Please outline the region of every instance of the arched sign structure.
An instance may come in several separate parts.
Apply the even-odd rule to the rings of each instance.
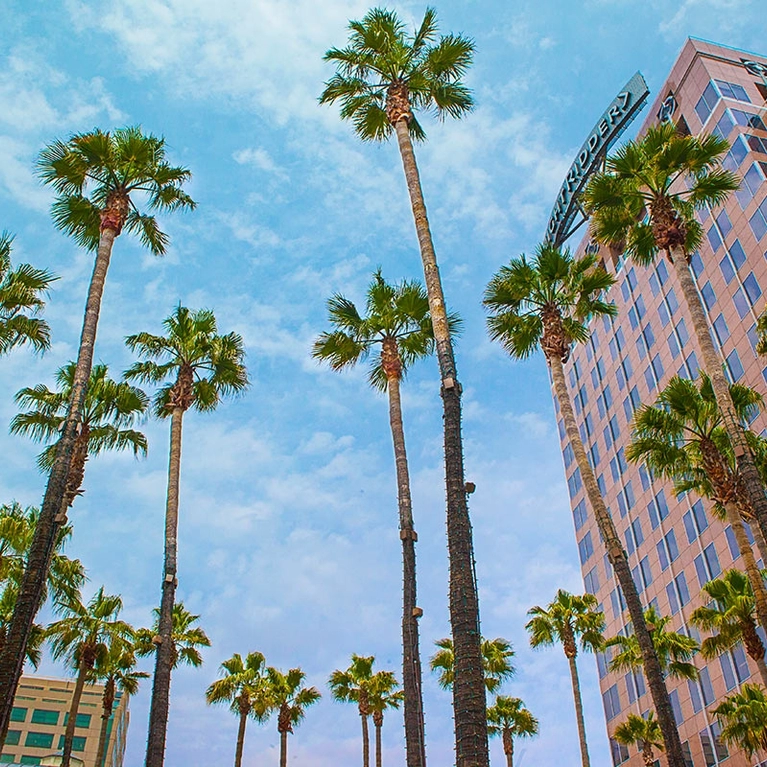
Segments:
[[[633,120],[644,105],[649,95],[649,90],[641,73],[637,72],[624,87],[605,111],[585,142],[569,170],[558,196],[550,217],[545,238],[546,242],[557,247],[561,246],[587,219],[579,203],[579,196],[591,175],[601,167],[609,149]]]

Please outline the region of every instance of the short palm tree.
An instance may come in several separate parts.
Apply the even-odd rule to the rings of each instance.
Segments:
[[[742,516],[752,515],[751,506],[743,496],[743,483],[722,419],[709,377],[702,373],[697,383],[678,377],[672,378],[653,405],[640,407],[635,416],[633,438],[625,453],[629,460],[644,463],[657,475],[674,481],[675,492],[680,495],[692,490],[713,501],[720,517],[730,524],[754,592],[760,623],[767,627],[767,591],[743,524]],[[747,387],[734,384],[730,386],[731,398],[739,418],[744,420],[757,410],[762,401],[761,395]],[[767,550],[757,527],[757,536],[763,560],[767,562]]]
[[[555,598],[546,608],[535,606],[528,611],[529,620],[525,627],[530,635],[530,646],[535,648],[552,646],[556,643],[561,643],[569,665],[577,720],[582,766],[586,767],[590,764],[588,750],[579,678],[576,659],[578,651],[578,642],[584,652],[596,652],[602,648],[605,623],[604,613],[598,609],[598,600],[593,594],[573,595],[560,588]]]
[[[513,677],[515,669],[511,661],[515,654],[510,643],[505,639],[499,637],[491,640],[481,638],[481,647],[484,685],[487,692],[493,693],[507,680]],[[439,685],[444,689],[452,689],[455,676],[455,658],[452,639],[444,638],[434,642],[438,650],[430,659],[430,666],[433,672],[437,672]]]
[[[104,765],[106,756],[108,742],[109,722],[112,716],[118,690],[125,696],[131,696],[136,694],[141,680],[149,677],[148,673],[135,670],[137,660],[133,644],[117,637],[109,646],[107,652],[97,658],[95,666],[95,678],[103,683],[101,726],[96,754],[95,765]]]
[[[318,701],[321,697],[320,692],[313,686],[308,687],[304,686],[306,675],[300,668],[292,668],[286,674],[273,667],[267,667],[267,677],[269,688],[269,697],[274,708],[278,713],[278,731],[280,735],[280,767],[287,767],[287,760],[288,734],[293,732],[293,727],[298,725],[304,719],[306,709]]]
[[[757,632],[754,595],[749,579],[737,569],[725,570],[719,578],[710,581],[703,586],[703,591],[712,601],[707,605],[698,608],[690,615],[690,620],[697,628],[717,632],[701,643],[701,654],[707,658],[713,658],[743,642],[748,654],[756,664],[762,679],[763,684],[767,687],[767,664],[765,664],[765,648]]]
[[[699,649],[697,641],[683,633],[667,630],[672,617],[659,615],[654,607],[649,607],[644,614],[644,621],[650,630],[652,641],[664,675],[677,679],[698,680],[699,672],[691,660]],[[621,672],[636,671],[643,667],[643,657],[635,634],[619,635],[605,641],[605,647],[617,649],[608,665],[611,671]]]
[[[387,709],[398,709],[405,698],[404,690],[400,690],[394,672],[382,670],[375,673],[372,678],[369,693],[369,704],[375,729],[375,757],[376,767],[382,767],[382,729],[384,721],[384,714]]]
[[[0,740],[5,737],[22,665],[21,660],[34,619],[39,609],[47,573],[48,557],[55,540],[58,516],[65,498],[71,463],[93,360],[98,321],[107,271],[115,239],[123,229],[138,235],[143,245],[156,255],[163,255],[169,239],[160,229],[151,211],[170,212],[194,207],[194,201],[181,189],[190,176],[189,170],[168,164],[164,139],[144,134],[137,126],[108,133],[97,130],[52,143],[39,155],[38,168],[42,181],[53,187],[57,194],[52,213],[55,225],[96,254],[93,274],[90,283],[72,388],[72,398],[58,444],[56,457],[49,475],[38,524],[19,598],[5,646],[0,652]]]
[[[68,508],[81,492],[87,458],[111,450],[131,450],[136,456],[147,454],[147,441],[145,435],[131,427],[146,413],[149,401],[143,390],[124,382],[117,382],[109,378],[107,365],[95,365],[91,370],[70,466],[63,509],[59,517],[63,523]],[[57,371],[57,390],[52,390],[43,384],[22,389],[15,396],[15,401],[27,411],[16,415],[11,422],[10,433],[28,435],[36,441],[49,443],[38,459],[39,467],[49,473],[55,460],[58,441],[67,416],[76,364],[71,362]]]
[[[348,46],[327,51],[324,58],[336,66],[336,74],[327,82],[320,103],[340,103],[342,119],[350,120],[362,141],[384,141],[396,134],[408,189],[421,256],[441,378],[444,413],[448,548],[450,560],[450,616],[457,657],[457,682],[453,691],[457,767],[486,767],[489,763],[486,728],[486,708],[482,688],[479,639],[479,609],[473,567],[473,546],[465,488],[461,428],[461,396],[444,295],[412,141],[425,139],[425,132],[416,117],[416,112],[432,112],[439,118],[460,118],[474,107],[471,93],[461,80],[472,62],[474,46],[469,37],[453,34],[439,36],[435,10],[427,9],[420,27],[411,34],[394,11],[374,7],[361,20],[350,22]],[[424,767],[424,752],[411,736],[407,743],[407,767]]]
[[[629,714],[627,720],[618,725],[613,734],[614,739],[619,743],[626,745],[637,745],[641,750],[643,760],[645,767],[653,767],[655,760],[655,749],[664,750],[662,735],[660,728],[653,711],[649,711],[646,718],[633,714]]]
[[[758,339],[756,350],[758,354],[763,356],[767,354],[767,311],[765,309],[759,317],[756,324],[756,328]]]
[[[647,266],[661,253],[672,263],[702,356],[702,368],[710,377],[716,401],[722,413],[724,428],[734,449],[747,495],[763,535],[767,539],[767,495],[753,455],[730,394],[721,356],[714,345],[703,304],[690,269],[691,258],[701,242],[702,228],[694,216],[695,211],[720,206],[740,184],[739,176],[722,168],[721,161],[729,149],[728,141],[713,134],[682,135],[670,121],[649,128],[641,138],[628,142],[607,159],[604,172],[594,175],[586,190],[583,202],[588,212],[592,214],[591,227],[596,241],[619,246],[636,262]]]
[[[662,670],[646,625],[639,593],[632,577],[627,555],[601,493],[578,429],[564,371],[573,344],[585,342],[589,337],[589,320],[615,315],[616,308],[602,299],[602,293],[614,285],[615,279],[598,265],[596,253],[574,258],[568,250],[561,250],[549,245],[540,245],[531,261],[525,256],[514,259],[494,276],[486,289],[484,303],[491,313],[488,322],[491,338],[500,341],[514,359],[525,359],[541,348],[550,369],[554,394],[596,524],[610,563],[623,593],[639,644],[646,676],[662,730],[671,767],[684,767],[684,756]]]
[[[492,736],[501,736],[508,767],[513,767],[514,738],[527,737],[532,737],[538,734],[539,725],[538,721],[524,705],[522,700],[518,698],[499,695],[488,709],[488,733]]]
[[[96,663],[109,653],[111,644],[132,641],[134,633],[130,625],[118,618],[122,608],[121,596],[105,594],[102,586],[86,605],[77,597],[68,599],[58,604],[57,609],[64,617],[50,625],[46,631],[54,658],[63,658],[77,673],[63,744],[62,767],[69,767],[78,710],[85,683],[94,677]]]
[[[767,751],[767,696],[761,686],[745,683],[739,691],[725,698],[711,713],[715,715],[721,730],[720,737],[727,744],[742,748],[750,758],[758,751]]]
[[[397,479],[400,535],[402,543],[403,573],[403,601],[402,624],[404,711],[407,750],[417,749],[423,764],[425,755],[422,683],[418,621],[415,542],[417,538],[413,521],[411,492],[402,414],[400,390],[401,381],[413,363],[433,353],[434,343],[427,295],[422,285],[414,281],[405,281],[393,286],[387,283],[378,269],[366,293],[366,316],[361,315],[352,301],[337,293],[328,302],[328,315],[334,330],[320,334],[313,348],[313,357],[329,363],[334,370],[352,367],[376,351],[370,367],[369,380],[373,387],[387,392],[389,403],[389,417],[394,448]],[[457,329],[460,320],[454,315],[448,315],[451,332]]]
[[[171,649],[171,666],[173,670],[181,664],[196,668],[202,666],[203,660],[200,648],[210,647],[211,642],[204,630],[197,623],[200,617],[187,611],[182,601],[174,604],[172,616]],[[153,609],[154,622],[152,628],[142,628],[137,630],[135,645],[137,655],[144,657],[155,653],[160,642],[159,627],[160,611],[157,607]]]
[[[126,378],[161,385],[154,399],[155,413],[158,418],[170,418],[170,457],[165,524],[165,547],[159,629],[159,641],[153,683],[146,767],[163,767],[172,663],[170,638],[177,580],[177,542],[182,425],[184,415],[191,407],[203,413],[214,410],[223,397],[241,392],[247,385],[242,338],[237,333],[219,334],[214,313],[208,310],[192,311],[180,305],[164,322],[166,337],[143,332],[126,338],[127,345],[143,359],[132,366],[125,374]]]
[[[0,232],[0,355],[8,354],[15,347],[28,344],[37,352],[43,352],[50,347],[50,328],[47,322],[38,316],[45,304],[44,298],[53,282],[58,278],[45,270],[38,269],[28,264],[20,264],[13,270],[11,256],[13,238],[6,232]]]
[[[261,723],[267,720],[272,710],[266,682],[265,658],[261,652],[251,652],[243,659],[241,655],[236,653],[221,664],[222,678],[210,685],[206,692],[206,703],[211,704],[226,703],[238,717],[239,722],[234,765],[241,766],[247,720],[250,716]]]

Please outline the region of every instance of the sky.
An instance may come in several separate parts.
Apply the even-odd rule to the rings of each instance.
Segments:
[[[175,305],[214,309],[222,332],[236,331],[244,337],[251,385],[246,393],[209,414],[190,413],[185,421],[181,492],[178,595],[212,638],[202,669],[178,669],[173,678],[166,764],[170,767],[205,767],[232,761],[237,721],[227,710],[206,707],[203,690],[218,676],[220,662],[236,652],[262,651],[271,666],[302,668],[324,696],[290,738],[290,763],[319,767],[360,763],[359,718],[353,707],[332,702],[325,683],[332,670],[347,667],[351,653],[375,656],[377,666],[399,672],[401,567],[393,460],[385,397],[368,386],[364,369],[337,374],[310,359],[311,341],[327,327],[325,300],[337,291],[358,302],[377,266],[391,282],[422,275],[400,160],[394,143],[362,145],[332,107],[320,107],[316,100],[332,70],[321,55],[346,41],[346,23],[369,9],[357,0],[48,0],[0,0],[0,227],[15,234],[14,259],[50,269],[59,275],[45,313],[54,333],[51,351],[39,358],[23,348],[0,360],[0,501],[39,504],[45,484],[33,461],[40,447],[6,433],[18,388],[54,381],[55,369],[75,357],[92,257],[54,229],[48,213],[53,194],[34,177],[34,158],[46,143],[78,131],[136,125],[166,137],[171,161],[190,167],[197,211],[161,218],[172,242],[165,258],[154,258],[126,235],[117,240],[107,282],[95,356],[117,376],[134,361],[122,339],[141,330],[156,332]],[[478,486],[471,499],[483,635],[507,637],[516,648],[516,676],[503,690],[522,699],[540,721],[540,735],[516,747],[517,767],[579,761],[567,663],[560,649],[530,651],[524,627],[529,607],[550,602],[558,588],[583,591],[544,361],[513,362],[487,338],[481,301],[484,286],[503,262],[536,246],[571,159],[603,110],[637,69],[656,93],[688,35],[763,53],[767,24],[760,0],[470,0],[446,0],[437,6],[442,31],[464,32],[476,41],[476,62],[467,77],[478,107],[460,122],[424,122],[429,140],[416,149],[448,305],[465,319],[456,357],[464,394],[465,475]],[[75,533],[66,553],[81,558],[88,570],[87,597],[100,587],[123,596],[127,621],[145,626],[160,595],[168,424],[150,420],[142,425],[150,444],[146,460],[113,454],[88,461],[84,493],[70,513]],[[440,401],[435,360],[414,367],[402,389],[413,490],[423,657],[449,632]],[[425,672],[427,754],[433,766],[453,763],[451,699]],[[594,660],[579,659],[593,767],[610,765]],[[277,764],[279,743],[275,721],[249,725],[243,765]],[[126,767],[143,765],[149,695],[147,684],[132,701]],[[404,763],[402,715],[393,711],[384,725],[384,765]],[[411,24],[421,19],[425,5],[400,1],[392,6]],[[66,673],[47,657],[40,669],[47,674]],[[503,763],[500,742],[492,743],[491,760]]]

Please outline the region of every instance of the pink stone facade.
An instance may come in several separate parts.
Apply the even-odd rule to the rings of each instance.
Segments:
[[[595,321],[591,343],[576,349],[566,370],[581,432],[608,505],[623,540],[645,604],[654,604],[662,615],[673,615],[672,628],[700,636],[686,623],[692,610],[701,604],[700,584],[738,562],[732,532],[712,515],[709,503],[691,495],[677,501],[668,482],[652,481],[642,469],[626,463],[623,451],[629,440],[633,410],[639,402],[651,403],[673,375],[695,376],[700,357],[671,267],[659,260],[651,269],[606,259],[609,268],[616,272],[617,282],[610,292],[620,311],[614,322]],[[733,378],[767,394],[767,359],[756,357],[754,326],[767,301],[767,57],[689,39],[646,117],[645,126],[657,121],[663,105],[674,106],[673,120],[683,119],[691,133],[719,131],[734,145],[726,164],[745,179],[743,188],[722,207],[703,215],[704,241],[693,263],[699,289],[708,305],[710,323]],[[715,720],[706,712],[747,677],[758,682],[756,671],[740,649],[707,663],[699,657],[695,660],[702,673],[701,683],[668,681],[691,767],[756,765],[759,761],[728,750],[718,741]],[[566,439],[562,444],[586,591],[595,592],[606,614],[607,637],[620,633],[628,622]],[[600,656],[597,662],[609,734],[630,713],[644,714],[652,705],[642,679],[606,671],[606,659]],[[613,763],[636,767],[643,763],[635,748],[626,749],[613,744]],[[764,64],[764,79],[745,68],[742,58]],[[761,414],[751,426],[758,432],[767,428],[767,418]],[[578,248],[595,247],[586,236]]]

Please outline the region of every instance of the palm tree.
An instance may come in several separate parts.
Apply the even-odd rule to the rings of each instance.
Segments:
[[[653,406],[643,406],[635,415],[633,440],[626,451],[627,459],[637,462],[642,461],[657,475],[674,480],[677,496],[693,490],[715,502],[715,511],[730,524],[756,599],[757,611],[761,625],[767,626],[767,592],[742,520],[742,515],[753,517],[750,504],[743,497],[743,484],[709,377],[702,373],[698,383],[678,377],[672,378]],[[731,398],[739,418],[746,419],[762,402],[762,396],[748,387],[734,384],[730,386]],[[767,548],[757,526],[756,536],[763,560],[767,563]]]
[[[607,556],[623,594],[640,647],[646,676],[663,734],[670,767],[684,767],[684,757],[661,667],[645,622],[639,593],[632,577],[627,556],[602,496],[579,433],[563,369],[573,344],[585,342],[589,337],[588,322],[601,316],[613,316],[617,310],[600,297],[616,280],[597,264],[597,254],[587,254],[579,258],[549,245],[540,245],[532,261],[524,257],[514,259],[494,276],[486,289],[484,303],[491,312],[488,322],[491,337],[501,342],[513,358],[525,359],[541,347],[548,364],[553,384],[554,395],[559,406],[565,429]]]
[[[23,578],[26,559],[33,537],[40,510],[33,507],[23,508],[19,503],[0,505],[0,590],[0,648],[4,644],[15,607],[20,586]],[[68,558],[61,552],[71,536],[71,527],[65,524],[59,530],[42,599],[47,600],[49,592],[54,602],[61,602],[77,596],[85,580],[85,572],[81,560]],[[36,668],[41,658],[41,649],[45,636],[45,628],[34,622],[25,650],[27,658]]]
[[[522,700],[518,698],[498,695],[492,706],[488,708],[488,732],[490,736],[498,735],[502,737],[503,747],[507,762],[507,767],[513,767],[513,737],[532,737],[538,734],[538,721],[524,705]]]
[[[125,382],[117,382],[109,378],[107,365],[99,364],[92,368],[81,413],[81,419],[73,450],[61,519],[65,519],[67,509],[81,493],[87,458],[109,450],[132,450],[135,456],[146,455],[147,441],[144,434],[131,428],[146,412],[149,400],[142,390]],[[56,378],[58,387],[54,392],[43,384],[22,389],[15,396],[15,402],[28,411],[17,414],[11,422],[10,431],[14,434],[24,434],[39,442],[46,441],[48,445],[38,458],[40,468],[50,473],[55,461],[58,440],[67,416],[75,371],[75,363],[71,362],[58,370]]]
[[[95,676],[104,683],[104,691],[102,695],[102,707],[101,724],[95,764],[99,767],[105,763],[108,741],[108,727],[113,711],[117,690],[121,691],[124,696],[131,696],[137,693],[140,681],[149,677],[148,673],[134,670],[137,662],[134,646],[121,639],[112,642],[106,653],[99,656],[96,661],[95,668]]]
[[[65,616],[48,626],[47,633],[54,659],[64,658],[77,672],[77,676],[64,737],[61,767],[69,767],[78,710],[85,682],[93,678],[95,664],[107,654],[112,643],[128,642],[133,639],[133,629],[118,617],[122,607],[121,596],[106,595],[102,586],[86,606],[78,597],[68,599],[58,604],[56,609]]]
[[[767,311],[765,309],[759,317],[756,324],[756,328],[758,340],[756,350],[759,355],[767,355]]]
[[[11,255],[13,237],[7,232],[0,232],[0,355],[6,354],[17,346],[28,344],[37,352],[44,352],[50,347],[50,329],[48,323],[37,316],[45,304],[44,297],[53,282],[58,279],[48,271],[39,269],[27,264],[21,264],[12,270]]]
[[[173,669],[182,664],[196,668],[202,666],[203,660],[200,648],[210,647],[211,642],[204,630],[199,626],[195,625],[200,617],[187,611],[182,601],[174,604],[172,616],[171,649],[171,668]],[[144,657],[155,653],[160,643],[159,627],[160,617],[160,608],[153,608],[154,621],[152,628],[142,628],[137,630],[135,644],[137,655]]]
[[[405,698],[404,690],[396,689],[400,686],[396,679],[394,672],[381,670],[375,673],[372,678],[369,693],[369,704],[375,728],[375,755],[376,767],[382,767],[382,729],[384,721],[384,714],[387,709],[398,709]]]
[[[653,767],[655,760],[654,749],[664,750],[661,730],[653,711],[649,711],[646,718],[630,713],[627,720],[616,727],[613,736],[617,742],[626,745],[636,745],[641,748],[642,756],[645,767]]]
[[[691,258],[701,240],[702,228],[694,216],[694,211],[720,206],[741,183],[737,175],[721,168],[721,161],[729,148],[728,142],[714,135],[685,136],[678,133],[674,124],[667,122],[652,127],[639,139],[628,142],[606,161],[605,171],[593,177],[584,195],[584,205],[592,215],[592,231],[597,241],[620,246],[637,263],[648,265],[661,253],[672,263],[702,356],[702,368],[710,377],[717,404],[722,412],[723,425],[733,447],[747,496],[763,535],[767,539],[767,494],[730,393],[721,355],[717,351],[710,332],[704,308],[690,269]]]
[[[651,638],[664,675],[677,679],[698,680],[699,672],[691,660],[699,649],[697,640],[680,632],[666,630],[672,617],[659,615],[654,607],[649,607],[644,614],[645,625],[650,629]],[[605,647],[616,647],[617,651],[608,665],[611,671],[620,672],[636,671],[643,667],[643,657],[636,634],[626,635],[618,635],[605,641]]]
[[[559,588],[555,598],[546,608],[535,606],[528,611],[529,621],[525,626],[530,635],[530,644],[532,648],[548,647],[561,642],[568,661],[575,705],[582,765],[586,767],[590,764],[577,665],[578,641],[584,652],[595,652],[602,648],[605,623],[604,614],[598,607],[598,600],[593,594],[573,595]]]
[[[756,685],[745,683],[740,691],[726,697],[722,703],[711,711],[717,718],[721,730],[720,737],[728,745],[734,745],[745,750],[746,754],[751,758],[758,750],[767,751],[767,697],[763,688]]]
[[[170,438],[170,458],[165,523],[165,548],[159,628],[159,640],[153,684],[146,762],[146,767],[163,767],[172,664],[171,649],[172,616],[177,584],[177,542],[182,424],[185,412],[191,408],[204,412],[214,411],[222,397],[242,391],[247,385],[242,337],[235,333],[219,335],[214,313],[208,310],[191,311],[180,305],[164,322],[166,337],[143,332],[126,338],[127,346],[145,360],[135,363],[125,374],[126,378],[162,385],[153,399],[156,417],[171,419]]]
[[[481,638],[481,648],[484,686],[487,692],[493,693],[507,680],[514,676],[515,669],[511,661],[515,653],[508,641],[499,637],[491,640]],[[438,651],[430,658],[430,668],[438,674],[438,683],[444,689],[451,689],[454,683],[455,673],[455,658],[452,641],[449,637],[435,641]]]
[[[474,107],[470,90],[460,81],[472,62],[474,45],[468,37],[452,34],[439,37],[435,10],[427,9],[420,27],[412,35],[394,12],[375,7],[360,21],[351,21],[348,46],[327,51],[324,59],[336,64],[336,74],[327,82],[320,103],[341,103],[341,117],[352,121],[356,134],[364,141],[383,141],[396,134],[408,189],[421,256],[440,372],[444,415],[445,460],[447,506],[447,531],[450,566],[450,620],[456,648],[457,682],[453,691],[457,767],[488,767],[485,699],[482,690],[478,596],[473,567],[473,544],[465,489],[461,427],[461,388],[458,381],[447,310],[412,141],[425,139],[425,133],[414,112],[430,111],[440,118],[463,116]],[[423,767],[423,752],[412,745],[408,748],[407,767]]]
[[[706,658],[713,658],[743,641],[748,654],[756,664],[763,682],[767,687],[767,664],[765,664],[765,648],[757,632],[753,591],[749,579],[737,569],[725,570],[720,578],[710,581],[703,586],[703,592],[713,600],[709,605],[699,607],[690,615],[690,621],[696,626],[705,630],[716,631],[715,635],[704,640],[701,645],[701,654]]]
[[[38,168],[43,182],[52,186],[58,194],[53,206],[54,223],[83,246],[96,253],[93,275],[90,283],[72,388],[72,397],[48,480],[36,533],[6,644],[0,652],[0,740],[4,739],[8,726],[14,697],[22,667],[21,660],[33,622],[39,608],[59,522],[54,521],[60,514],[66,493],[73,453],[92,365],[98,320],[105,281],[114,241],[123,229],[138,235],[143,245],[156,255],[163,255],[169,239],[160,229],[154,216],[138,209],[136,200],[146,200],[147,210],[168,211],[194,208],[194,202],[181,188],[191,175],[186,168],[171,166],[166,160],[164,139],[142,133],[139,127],[121,129],[111,133],[98,130],[72,136],[66,141],[56,141],[40,153]]]
[[[227,703],[232,711],[238,715],[239,723],[235,755],[235,767],[241,767],[246,726],[248,717],[252,717],[260,722],[265,722],[273,709],[268,694],[265,671],[265,658],[261,652],[250,652],[243,661],[242,655],[236,653],[220,665],[224,676],[209,686],[206,692],[206,702],[210,704]]]
[[[278,712],[278,731],[280,735],[280,767],[287,767],[287,735],[293,732],[293,727],[299,724],[305,716],[305,709],[319,700],[321,696],[320,692],[314,687],[303,687],[306,675],[300,668],[292,668],[286,674],[273,667],[268,667],[267,676],[269,687],[269,696],[273,706]]]
[[[404,712],[408,765],[425,763],[425,748],[421,665],[419,645],[415,544],[417,536],[414,528],[409,474],[401,407],[400,384],[412,364],[433,353],[434,343],[427,295],[423,287],[415,281],[404,281],[394,286],[387,284],[379,269],[374,275],[366,294],[366,316],[361,316],[356,306],[340,294],[334,295],[328,302],[329,321],[335,330],[320,335],[313,347],[313,357],[329,363],[335,371],[354,366],[380,347],[380,353],[373,358],[369,375],[371,386],[388,393],[390,424],[394,448],[397,479],[400,535],[402,543],[403,573],[403,602],[402,625]],[[452,332],[456,332],[461,321],[452,314],[447,317]]]

